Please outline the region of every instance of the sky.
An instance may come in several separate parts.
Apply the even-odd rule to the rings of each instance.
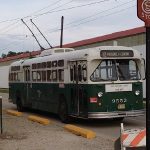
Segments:
[[[31,22],[30,19],[36,24],[52,46],[58,46],[60,42],[60,36],[61,16],[64,16],[64,30],[63,43],[65,44],[104,35],[116,32],[134,28],[144,26],[144,23],[138,19],[137,14],[137,0],[41,0],[6,0],[0,0],[0,11],[1,9],[0,18],[0,57],[3,53],[6,54],[10,51],[18,52],[33,51],[40,50],[40,48],[30,32],[27,28],[21,21],[22,18],[31,29],[39,41],[43,48],[49,48],[49,46]]]

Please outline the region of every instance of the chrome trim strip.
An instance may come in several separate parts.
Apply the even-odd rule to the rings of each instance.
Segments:
[[[122,111],[108,112],[89,112],[88,114],[88,118],[96,118],[94,119],[103,118],[113,118],[128,117],[134,117],[144,115],[146,111],[145,110],[144,108],[143,110],[139,110],[129,111]]]

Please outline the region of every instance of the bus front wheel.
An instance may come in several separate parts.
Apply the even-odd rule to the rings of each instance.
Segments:
[[[23,107],[21,99],[18,97],[16,102],[17,108],[17,110],[21,112],[24,111],[24,107]]]
[[[119,117],[117,118],[113,118],[114,121],[123,121],[124,117]]]
[[[60,100],[58,113],[60,118],[62,122],[67,123],[68,121],[68,116],[67,105],[65,100]]]

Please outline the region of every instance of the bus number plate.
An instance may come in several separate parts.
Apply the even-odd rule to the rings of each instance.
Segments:
[[[125,104],[118,104],[118,109],[125,109]]]

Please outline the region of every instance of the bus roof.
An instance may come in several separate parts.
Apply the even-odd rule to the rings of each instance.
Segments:
[[[45,62],[49,61],[60,60],[62,59],[70,61],[79,60],[85,60],[102,59],[130,59],[128,58],[135,59],[141,59],[141,57],[140,53],[136,50],[132,48],[128,47],[120,46],[100,46],[100,47],[84,49],[80,50],[74,50],[63,53],[54,53],[50,55],[46,56],[42,56],[44,55],[35,58],[24,60],[17,61],[11,64],[11,66],[22,65],[29,65],[35,63]],[[133,56],[131,56],[131,54],[132,52]],[[101,56],[101,52],[103,52],[102,54]],[[47,51],[46,53],[48,53]],[[56,51],[56,48],[55,49]],[[60,51],[60,48],[59,49]]]

